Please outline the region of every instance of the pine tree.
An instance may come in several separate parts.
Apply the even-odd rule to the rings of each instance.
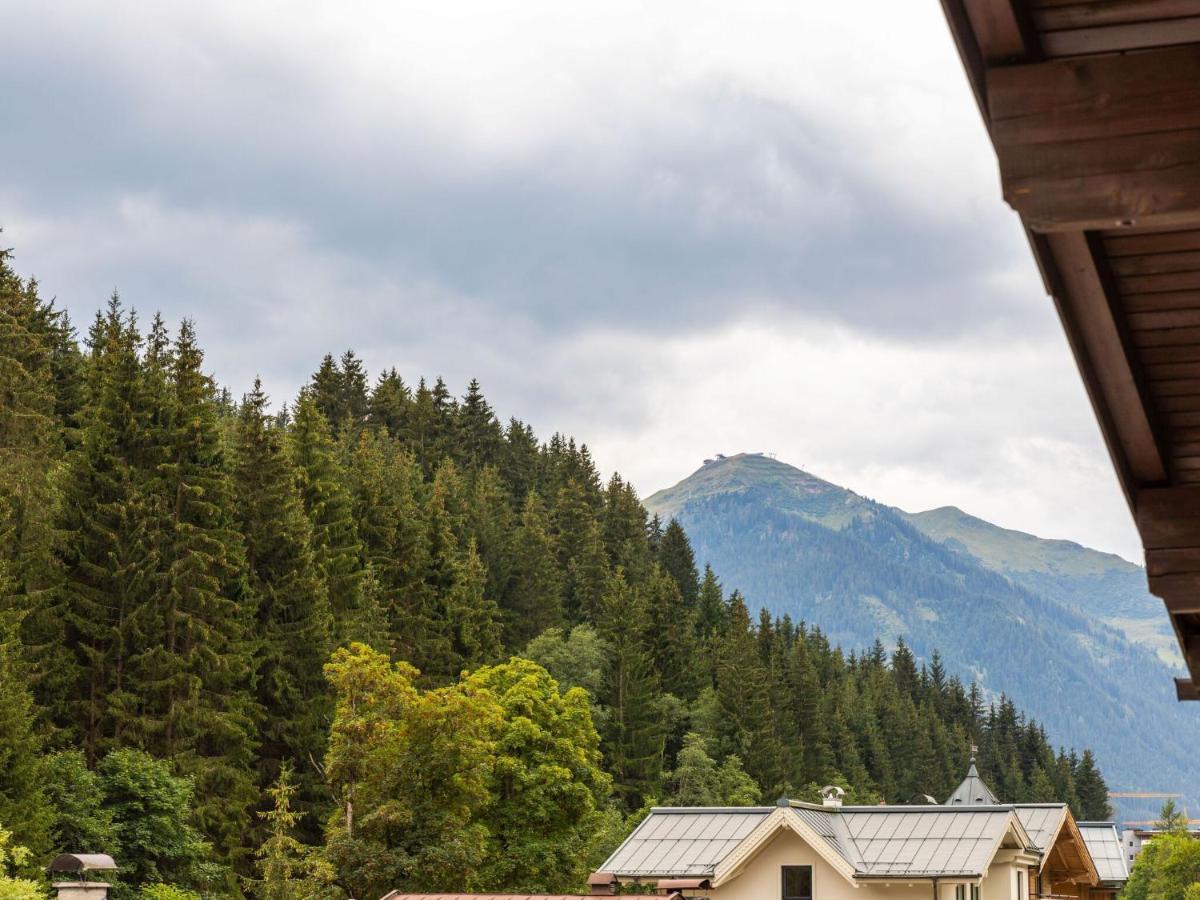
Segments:
[[[255,675],[258,705],[268,712],[259,729],[259,782],[263,787],[276,781],[285,762],[301,772],[301,800],[310,805],[321,795],[321,784],[313,763],[324,755],[324,730],[332,709],[321,670],[330,650],[330,620],[326,587],[313,556],[311,527],[301,501],[296,470],[286,449],[284,432],[271,422],[260,380],[256,379],[252,391],[242,399],[234,444],[233,487],[238,524],[245,543],[249,595],[257,607],[254,619]]]

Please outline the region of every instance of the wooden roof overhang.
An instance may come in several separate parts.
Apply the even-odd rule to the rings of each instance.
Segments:
[[[1096,888],[1100,883],[1099,874],[1074,817],[1068,809],[1065,814],[1053,841],[1044,853],[1041,868],[1044,880],[1053,888],[1058,885],[1085,885]]]
[[[1200,670],[1200,0],[941,0],[998,159],[1003,197],[1022,219],[1048,292],[1052,295],[1144,545],[1150,590],[1164,601],[1192,678],[1176,680],[1179,699],[1199,700]]]

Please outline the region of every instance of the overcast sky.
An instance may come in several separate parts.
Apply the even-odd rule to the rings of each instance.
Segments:
[[[1118,552],[1140,562],[1139,546],[1060,328],[1014,216],[1001,201],[994,159],[936,0],[819,4],[780,0],[546,0],[344,3],[0,3],[0,122],[0,226],[18,264],[84,324],[114,287],[139,311],[194,317],[214,375],[240,395],[258,372],[277,401],[290,400],[324,353],[353,347],[374,370],[395,364],[406,378],[442,374],[457,392],[475,375],[500,414],[528,419],[544,438],[559,429],[589,442],[603,470],[625,473],[644,495],[681,479],[714,452],[765,451],[874,498],[912,510],[952,504],[1001,524]]]

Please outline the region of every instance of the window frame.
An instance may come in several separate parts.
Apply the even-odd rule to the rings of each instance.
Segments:
[[[780,883],[780,900],[815,900],[815,876],[814,865],[785,865],[780,867],[781,872]],[[788,895],[786,888],[788,873],[793,870],[807,870],[809,890],[807,896],[801,895]]]

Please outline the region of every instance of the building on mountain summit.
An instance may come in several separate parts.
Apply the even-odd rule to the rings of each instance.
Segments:
[[[1003,804],[980,778],[973,760],[967,776],[945,804],[844,806],[839,788],[825,788],[821,805],[782,799],[773,807],[689,808],[655,808],[602,866],[603,876],[622,884],[654,885],[720,900],[851,900],[871,900],[867,895],[894,900],[1028,900],[1035,898],[1111,899],[1129,877],[1113,823],[1088,823],[1081,828],[1065,804]]]

